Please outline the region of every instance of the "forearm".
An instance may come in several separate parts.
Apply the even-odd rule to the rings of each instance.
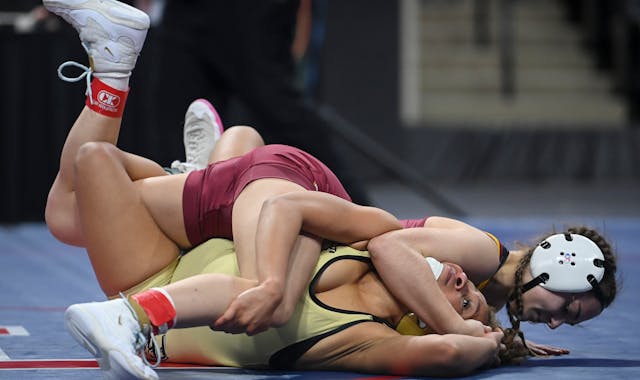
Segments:
[[[484,367],[495,365],[498,357],[500,338],[491,337],[493,333],[482,337],[475,337],[463,335],[450,334],[445,336],[446,339],[450,339],[455,346],[457,355],[452,361],[452,372],[460,371],[459,375],[464,375]]]
[[[299,235],[297,239],[291,255],[287,271],[283,298],[280,305],[274,313],[272,324],[278,326],[288,321],[294,310],[301,296],[306,290],[316,266],[321,249],[321,239],[303,235]]]
[[[285,206],[278,199],[266,201],[260,213],[256,235],[256,258],[259,284],[265,284],[282,295],[287,279],[287,269],[291,253],[302,227],[302,215],[296,210]]]
[[[411,359],[409,375],[426,376],[453,377],[466,376],[481,368],[494,364],[497,358],[498,345],[494,337],[490,335],[483,337],[475,337],[453,334],[441,335],[443,336],[432,335],[422,336],[417,339],[430,339],[439,342],[436,346],[428,345],[421,345],[422,349],[418,350],[418,356]]]
[[[441,334],[457,332],[457,330],[464,321],[451,305],[440,290],[432,271],[428,264],[421,254],[402,241],[396,240],[387,241],[377,238],[370,241],[369,250],[374,265],[382,280],[393,295],[432,329]]]

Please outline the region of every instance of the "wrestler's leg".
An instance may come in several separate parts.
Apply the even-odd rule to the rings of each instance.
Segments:
[[[258,147],[265,145],[264,141],[259,133],[254,128],[247,126],[234,126],[224,131],[214,148],[209,158],[209,163],[212,163],[225,160],[242,155]]]
[[[171,297],[177,313],[177,323],[175,327],[182,328],[204,326],[209,325],[223,313],[235,297],[242,292],[256,285],[255,281],[221,274],[201,274],[181,280],[163,287]]]
[[[85,2],[58,0],[44,0],[43,3],[49,11],[59,15],[78,31],[83,46],[87,52],[91,68],[75,63],[66,63],[61,66],[74,65],[87,70],[77,80],[81,79],[85,76],[94,78],[87,90],[87,105],[74,124],[68,136],[62,151],[59,172],[50,190],[45,211],[45,218],[52,233],[63,242],[75,245],[84,245],[84,239],[79,221],[74,189],[75,177],[73,166],[79,147],[84,143],[90,141],[102,141],[115,144],[117,140],[128,89],[129,78],[143,45],[149,25],[149,17],[141,11],[117,1]],[[139,164],[135,174],[136,178],[162,174],[159,167],[149,161],[131,156],[130,160]],[[67,78],[61,75],[64,80],[75,80]]]
[[[63,147],[60,162],[60,168],[48,195],[45,212],[45,218],[48,228],[55,237],[66,244],[85,246],[85,243],[79,219],[74,185],[76,176],[73,166],[79,147],[83,144],[90,141],[101,141],[115,144],[122,119],[103,116],[85,107],[71,129]],[[145,158],[123,152],[129,162],[128,166],[133,179],[137,179],[166,174],[162,168],[154,162]]]
[[[152,288],[130,296],[127,300],[119,298],[104,302],[94,302],[72,305],[65,311],[65,322],[67,329],[78,343],[90,352],[97,360],[105,374],[105,378],[114,379],[129,378],[157,380],[158,376],[152,368],[148,365],[149,361],[141,359],[147,346],[159,360],[165,353],[172,357],[171,345],[164,347],[167,351],[161,352],[157,341],[151,337],[175,327],[182,328],[209,325],[211,321],[221,315],[236,295],[254,285],[251,281],[222,274],[205,274],[191,277],[160,288]]]
[[[176,219],[178,224],[182,222],[181,200],[185,176],[181,175],[157,177],[134,182],[130,177],[135,176],[129,166],[128,155],[109,143],[91,142],[83,145],[79,150],[75,164],[75,194],[79,219],[82,228],[88,254],[100,285],[106,295],[112,296],[135,285],[160,271],[179,256],[179,246],[162,230]],[[162,194],[162,206],[158,207],[160,194]],[[183,225],[179,225],[182,229],[183,237],[185,234]]]

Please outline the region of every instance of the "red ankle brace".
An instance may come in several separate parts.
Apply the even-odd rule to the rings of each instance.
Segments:
[[[140,306],[146,313],[152,325],[154,334],[162,334],[174,326],[176,318],[176,311],[173,303],[166,292],[158,288],[153,288],[143,292],[132,296],[131,298],[140,305]]]
[[[124,91],[113,88],[103,82],[98,78],[94,77],[91,83],[91,90],[87,95],[86,102],[86,106],[92,110],[105,116],[117,118],[122,117],[127,97],[129,90]]]

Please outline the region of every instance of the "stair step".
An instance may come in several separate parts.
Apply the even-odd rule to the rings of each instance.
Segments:
[[[594,91],[607,93],[611,88],[610,80],[603,74],[599,74],[587,68],[580,69],[572,68],[522,68],[518,67],[515,71],[515,84],[518,92],[538,92],[542,91],[571,92]],[[472,71],[467,68],[435,66],[431,66],[422,70],[422,89],[428,94],[435,90],[443,90],[447,89],[461,91],[465,90],[475,92],[493,89],[498,90],[501,85],[500,71],[497,67],[481,66]]]
[[[553,128],[558,126],[582,128],[586,126],[605,128],[621,128],[626,117],[625,109],[618,100],[611,96],[587,93],[576,96],[522,93],[512,100],[505,99],[498,93],[487,92],[479,94],[449,91],[430,93],[423,99],[421,113],[426,125],[433,123],[442,123],[454,125],[469,124],[528,126],[545,127]]]
[[[479,67],[500,67],[500,54],[496,48],[480,49],[474,47],[470,48],[454,48],[450,46],[424,46],[419,57],[420,61],[425,69],[433,66],[456,67],[465,67],[471,69],[475,69]],[[539,68],[560,66],[565,68],[592,69],[593,64],[585,51],[581,47],[570,45],[562,49],[552,49],[546,46],[520,46],[516,49],[514,59],[517,67],[522,68],[534,67]]]
[[[568,23],[562,23],[561,20],[549,20],[542,22],[538,20],[526,19],[521,19],[516,17],[513,23],[514,32],[513,37],[516,42],[523,43],[575,44],[580,42],[582,38],[577,30]],[[445,19],[430,19],[424,21],[421,25],[421,38],[426,42],[434,42],[465,43],[472,44],[474,41],[474,26],[471,20],[460,20],[460,22],[452,22]],[[497,20],[492,19],[489,32],[491,41],[494,43],[499,40],[499,29]]]
[[[514,1],[513,13],[514,69],[516,96],[506,100],[501,93],[501,68],[499,38],[499,0],[490,0],[490,43],[485,46],[478,46],[474,40],[472,0],[434,0],[420,2],[422,11],[415,16],[421,18],[416,42],[419,46],[405,66],[414,65],[419,72],[416,90],[419,94],[415,101],[413,120],[416,116],[424,121],[423,126],[435,123],[447,125],[475,124],[480,125],[549,126],[607,128],[625,126],[627,116],[624,102],[611,92],[611,78],[595,69],[592,59],[584,49],[580,31],[566,20],[565,12],[556,0]]]

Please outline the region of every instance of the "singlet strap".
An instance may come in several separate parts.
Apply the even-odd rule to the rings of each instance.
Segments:
[[[491,238],[495,243],[498,248],[499,262],[498,268],[496,270],[492,275],[492,276],[481,282],[477,287],[478,291],[484,289],[491,281],[497,272],[502,266],[506,261],[509,255],[509,251],[500,241],[497,237],[490,233],[485,231],[485,234]]]

